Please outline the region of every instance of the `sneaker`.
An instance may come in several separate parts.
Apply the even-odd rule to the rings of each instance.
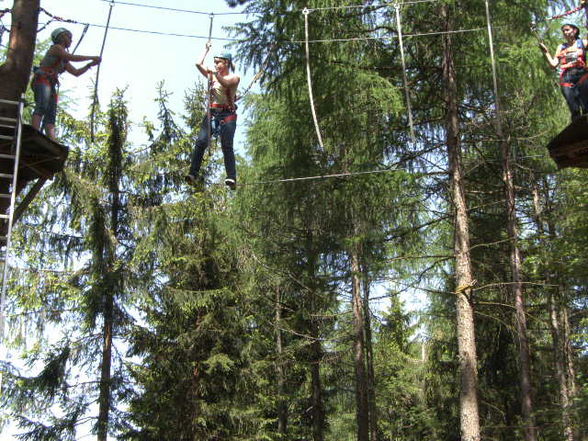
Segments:
[[[196,177],[194,175],[190,174],[189,174],[185,176],[185,180],[187,184],[192,185],[196,185],[197,181]]]
[[[226,178],[224,182],[225,182],[225,186],[226,184],[231,190],[235,190],[236,188],[236,180],[232,178]]]
[[[193,187],[198,191],[202,191],[204,187],[204,183],[202,179],[191,174],[189,174],[185,176],[185,180],[187,184]]]

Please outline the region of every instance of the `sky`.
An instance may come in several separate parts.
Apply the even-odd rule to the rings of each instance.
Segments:
[[[209,34],[212,13],[212,45],[211,54],[222,51],[228,42],[221,39],[232,37],[222,28],[247,19],[247,15],[241,13],[244,7],[230,8],[224,0],[121,0],[121,3],[114,2],[104,48],[98,83],[98,96],[103,110],[108,104],[115,88],[127,88],[126,96],[131,122],[135,124],[130,141],[140,144],[146,141],[139,126],[144,117],[154,122],[157,111],[156,86],[161,80],[165,81],[165,88],[172,93],[170,100],[171,108],[178,114],[182,113],[184,92],[198,81],[204,84],[205,79],[197,70],[195,65],[202,53]],[[41,6],[51,15],[91,25],[75,53],[81,55],[99,55],[101,49],[111,2],[102,0],[41,0]],[[61,74],[61,89],[69,98],[68,111],[78,118],[87,117],[97,71],[96,67],[78,78],[67,73]],[[39,39],[49,39],[51,31],[59,27],[65,27],[73,32],[72,51],[83,32],[84,25],[52,21],[39,34]],[[255,72],[244,72],[244,66],[237,65],[237,72],[241,77],[240,90],[247,88]],[[115,28],[124,28],[201,37],[196,38],[125,31]],[[236,139],[236,152],[243,155],[244,131],[238,129]],[[201,12],[200,14],[134,6],[125,3],[129,3]],[[52,18],[42,11],[39,17],[39,28]],[[12,0],[1,0],[0,6]],[[81,67],[88,62],[74,63]],[[3,20],[9,25],[9,17]],[[212,66],[210,54],[207,60]]]

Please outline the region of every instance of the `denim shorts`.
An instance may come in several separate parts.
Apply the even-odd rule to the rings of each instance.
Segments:
[[[50,124],[54,125],[56,120],[57,106],[57,94],[55,88],[49,84],[39,81],[35,81],[33,85],[33,89],[35,100],[35,108],[33,112],[34,115],[38,115],[43,117],[43,125]]]

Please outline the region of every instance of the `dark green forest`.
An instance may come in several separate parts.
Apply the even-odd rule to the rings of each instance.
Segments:
[[[89,431],[100,441],[263,441],[588,441],[588,173],[578,168],[558,169],[545,146],[571,119],[554,72],[544,60],[538,38],[553,48],[561,41],[560,23],[584,20],[583,12],[557,21],[545,19],[577,5],[560,1],[444,1],[260,0],[245,2],[247,17],[227,32],[239,40],[230,46],[240,65],[262,73],[259,90],[240,100],[238,131],[244,135],[246,155],[238,160],[238,188],[234,193],[224,188],[220,141],[205,157],[205,191],[195,191],[183,181],[205,109],[206,86],[200,83],[185,91],[184,108],[170,108],[168,82],[150,92],[160,109],[156,119],[141,124],[149,139],[148,147],[133,145],[124,83],[97,113],[93,142],[89,119],[75,119],[64,104],[59,112],[60,141],[71,148],[65,170],[47,184],[15,228],[7,308],[6,344],[12,357],[3,363],[1,423],[23,441],[76,440]],[[308,64],[314,100],[309,101]],[[39,41],[37,54],[48,47]]]

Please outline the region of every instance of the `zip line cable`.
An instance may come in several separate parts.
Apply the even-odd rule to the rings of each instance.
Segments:
[[[309,40],[308,43],[319,43],[342,42],[360,41],[391,40],[395,40],[397,36],[379,36],[375,37],[357,37],[341,38],[323,39]],[[425,36],[433,36],[449,34],[456,34],[472,32],[485,31],[485,27],[476,28],[462,29],[448,31],[440,31],[409,34],[404,34],[404,38],[409,38]],[[283,40],[279,41],[284,43],[301,44],[306,42],[302,40]],[[505,27],[495,27],[495,29],[500,29]]]
[[[397,30],[401,59],[403,78],[404,87],[405,91],[405,97],[410,131],[410,135],[414,145],[416,142],[412,113],[410,96],[404,50],[402,31],[400,15],[400,5],[397,3],[395,6],[395,11]]]
[[[324,147],[316,114],[312,86],[312,82],[310,64],[310,54],[308,40],[308,20],[309,10],[304,8],[303,13],[304,17],[305,33],[305,49],[306,59],[307,81],[312,114],[316,132],[319,144],[322,150]]]
[[[212,154],[211,149],[211,134],[212,130],[211,123],[212,125],[211,118],[212,92],[213,82],[213,74],[208,72],[207,77],[207,135],[207,148],[210,154]],[[207,44],[207,52],[211,47],[211,39],[212,35],[214,14],[211,13],[209,17],[210,17],[209,33]]]
[[[279,183],[294,182],[317,180],[322,180],[336,178],[341,178],[365,175],[386,173],[399,172],[410,172],[406,169],[400,168],[394,168],[390,169],[373,170],[360,172],[348,172],[324,175],[309,176],[293,178],[287,178],[265,181],[239,183],[240,186],[244,186],[263,185]],[[416,174],[423,176],[437,175],[442,174],[446,175],[446,172],[434,172],[422,173],[416,172]]]
[[[92,106],[91,111],[91,122],[90,126],[91,132],[91,141],[94,142],[94,130],[95,114],[96,108],[98,104],[98,87],[100,70],[101,62],[98,65],[97,70],[93,98]],[[114,1],[111,1],[106,25],[99,57],[102,59],[103,54],[109,27],[112,11],[114,5]]]
[[[196,10],[182,9],[138,3],[134,3],[121,1],[115,1],[116,4],[120,5],[144,8],[169,11],[202,15],[209,15],[211,12]],[[393,6],[398,2],[385,2],[376,6],[359,4],[342,6],[321,7],[313,8],[306,8],[309,12],[320,11],[355,9],[375,9],[389,6]],[[215,12],[214,15],[256,15],[262,13],[241,11],[243,12]],[[407,5],[438,2],[441,0],[414,0],[402,2],[401,5]],[[286,12],[291,14],[301,12],[304,10],[297,9],[293,9]],[[108,3],[111,0],[101,0]]]
[[[168,7],[136,3],[116,1],[113,2],[119,5],[131,6],[147,8],[159,10],[164,10],[174,12],[188,13],[192,14],[205,15],[210,15],[211,12],[192,10],[172,8]],[[211,14],[218,15],[249,15],[245,12],[215,12]],[[107,2],[111,0],[101,0]]]
[[[110,26],[109,29],[121,31],[166,36],[199,39],[208,39],[208,37],[203,35],[187,34],[140,29],[115,26]],[[356,41],[393,40],[398,37],[392,36],[387,36],[367,37],[356,37],[308,40],[308,43],[320,43]],[[462,29],[447,31],[441,31],[407,34],[402,35],[405,38],[440,35],[484,31],[485,27]],[[70,19],[66,19],[56,16],[41,8],[41,10],[56,21],[89,26],[99,28],[106,28],[106,25],[93,23],[86,23]],[[238,38],[218,37],[210,37],[211,40],[231,42],[237,42],[246,41]],[[305,44],[307,40],[296,40],[284,39],[282,40],[276,40],[276,43],[289,44]],[[500,29],[504,27],[494,27],[494,29]],[[428,2],[437,0],[423,0]],[[410,2],[402,3],[402,5],[411,3]],[[116,4],[120,2],[118,2],[108,2]],[[220,15],[218,12],[214,15]]]

